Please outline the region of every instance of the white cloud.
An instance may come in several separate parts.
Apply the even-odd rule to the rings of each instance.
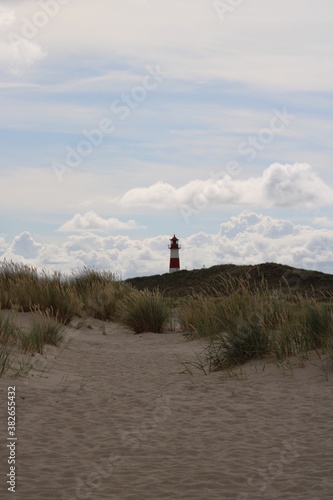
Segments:
[[[325,228],[332,227],[333,229],[333,219],[332,217],[330,218],[326,216],[322,216],[324,217],[315,217],[312,222],[316,225],[323,227],[327,227]]]
[[[9,248],[9,252],[11,252],[15,255],[22,257],[26,259],[36,259],[39,255],[42,248],[42,245],[34,241],[29,232],[26,231],[15,237],[12,243]]]
[[[273,200],[273,206],[301,206],[310,207],[326,205],[331,205],[333,202],[333,189],[325,184],[317,174],[312,169],[310,165],[298,163],[300,164],[286,165],[274,164],[264,171],[260,184],[267,200]]]
[[[259,215],[253,212],[242,212],[239,216],[230,218],[231,220],[220,225],[220,233],[222,237],[225,237],[230,240],[245,232],[257,234],[269,238],[277,238],[289,235],[298,235],[300,230],[299,226],[295,226],[292,222],[285,220],[272,219],[272,218]]]
[[[75,232],[98,231],[107,232],[105,231],[126,230],[144,228],[144,227],[137,224],[134,220],[130,220],[126,222],[123,222],[116,218],[104,219],[91,210],[83,215],[77,214],[70,220],[62,225],[57,231],[64,232]]]
[[[0,237],[0,256],[1,254],[1,253],[5,252],[6,248],[7,250],[8,244],[6,242],[5,238],[1,236]]]
[[[333,189],[325,183],[313,170],[309,164],[297,163],[293,165],[275,163],[266,169],[260,177],[253,177],[243,180],[226,175],[221,179],[196,180],[177,188],[167,183],[158,182],[147,188],[135,188],[128,191],[121,197],[120,202],[123,206],[149,206],[160,209],[192,207],[195,211],[213,204],[244,205],[250,207],[315,207],[333,204]]]
[[[0,67],[14,74],[20,73],[24,67],[28,67],[32,65],[37,61],[45,57],[46,53],[38,43],[34,41],[24,37],[21,33],[14,30],[14,27],[17,23],[17,16],[14,10],[3,7],[0,11],[0,34],[4,41],[0,41]]]
[[[107,0],[95,0],[93,9],[90,0],[81,0],[59,7],[58,13],[50,18],[46,25],[37,31],[38,46],[47,49],[54,62],[63,62],[78,56],[83,65],[116,59],[125,62],[129,61],[142,66],[148,61],[157,61],[176,78],[187,81],[193,79],[204,82],[220,79],[276,88],[330,90],[333,82],[333,74],[330,68],[332,41],[331,27],[333,10],[330,2],[322,8],[315,2],[310,0],[305,9],[304,0],[281,0],[277,3],[273,0],[245,2],[231,10],[222,23],[214,9],[214,1],[192,0],[156,0],[149,2],[126,0],[119,2]],[[13,22],[8,12],[15,13],[17,34],[24,30],[24,17],[32,22],[41,9],[40,2],[20,2],[10,2],[10,8],[3,17],[3,23]]]
[[[279,88],[330,89],[332,85],[332,75],[327,69],[326,59],[330,60],[332,37],[330,28],[332,17],[332,6],[326,4],[323,12],[316,2],[309,2],[305,9],[303,0],[280,0],[277,5],[276,0],[245,2],[226,16],[226,20],[221,22],[213,6],[213,1],[191,0],[155,0],[151,2],[96,0],[92,9],[90,0],[80,0],[61,7],[57,16],[48,23],[47,27],[40,30],[37,37],[56,59],[78,56],[83,62],[101,59],[107,60],[118,58],[123,61],[135,61],[137,65],[142,65],[147,61],[158,61],[177,78],[187,80],[194,78],[201,81],[223,79]],[[31,20],[39,7],[32,9],[29,2],[21,2],[17,8],[20,18],[26,16]],[[311,26],[311,38],[307,26]]]
[[[182,248],[180,252],[181,267],[189,269],[226,263],[243,264],[254,264],[266,262],[277,262],[300,268],[313,269],[333,274],[333,230],[315,229],[309,226],[295,225],[289,221],[251,212],[245,211],[222,224],[217,234],[198,233],[182,239],[180,234]],[[69,273],[73,270],[87,266],[114,271],[124,278],[135,276],[168,273],[169,257],[168,246],[170,235],[160,235],[142,240],[132,239],[127,236],[102,236],[90,233],[71,235],[62,243],[55,245],[37,243],[28,232],[24,232],[7,247],[4,243],[0,259],[19,261],[41,268]]]
[[[2,25],[7,26],[5,25],[10,25],[14,23],[16,18],[14,10],[10,9],[1,8],[0,11],[0,26]]]

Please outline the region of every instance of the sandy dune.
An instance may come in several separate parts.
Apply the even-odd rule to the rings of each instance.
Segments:
[[[302,368],[298,366],[281,368],[258,362],[249,365],[235,376],[229,377],[220,373],[204,374],[194,369],[193,375],[180,373],[183,369],[176,356],[190,361],[202,349],[199,343],[186,341],[180,332],[135,335],[116,324],[107,323],[103,335],[103,323],[90,319],[81,328],[67,327],[67,338],[71,341],[65,349],[48,348],[45,356],[34,356],[35,367],[26,381],[16,380],[18,430],[16,495],[7,492],[6,477],[8,470],[6,440],[7,387],[13,383],[5,378],[0,379],[1,402],[0,499],[26,500],[119,499],[123,500],[224,499],[242,500],[253,499],[333,499],[333,369],[326,372],[321,367],[321,361],[315,357]],[[19,321],[29,321],[29,315],[19,314]]]

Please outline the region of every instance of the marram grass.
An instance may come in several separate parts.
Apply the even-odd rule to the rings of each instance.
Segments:
[[[32,320],[30,327],[26,330],[19,328],[10,317],[5,317],[0,310],[0,377],[10,371],[14,378],[27,376],[32,366],[30,359],[24,356],[25,354],[44,353],[45,345],[60,346],[64,340],[64,324],[60,322],[48,311],[35,311],[35,315]]]
[[[71,276],[64,276],[59,273],[54,273],[50,275],[45,272],[38,274],[36,270],[28,266],[5,261],[0,264],[0,307],[26,312],[38,309],[44,312],[48,311],[62,323],[67,324],[76,316],[90,315],[101,320],[115,319],[117,308],[117,303],[130,291],[131,287],[121,282],[115,274],[92,269],[84,268]]]
[[[133,289],[131,293],[124,299],[121,305],[121,314],[120,318],[122,322],[136,333],[150,332],[161,333],[170,318],[171,312],[169,301],[163,297],[158,290],[151,292],[146,290],[142,291],[138,291]]]
[[[252,359],[267,357],[278,360],[284,360],[292,356],[302,356],[313,349],[327,352],[333,360],[333,297],[327,297],[322,301],[290,292],[286,293],[280,288],[271,291],[263,280],[255,289],[250,289],[246,281],[226,276],[222,292],[212,288],[210,292],[196,293],[177,301],[178,320],[187,336],[198,337],[208,345],[205,352],[209,369],[218,370],[242,364]],[[120,280],[115,274],[87,268],[67,276],[56,273],[50,275],[45,272],[38,273],[36,269],[28,266],[5,261],[0,264],[0,307],[23,311],[39,311],[29,332],[21,332],[12,321],[0,315],[0,375],[10,368],[13,350],[21,349],[25,352],[43,352],[46,343],[57,345],[62,341],[63,326],[71,321],[76,316],[90,316],[103,320],[119,320],[137,333],[150,332],[160,333],[165,329],[170,318],[172,302],[157,291],[138,291]]]
[[[46,344],[55,346],[59,346],[64,340],[64,325],[51,315],[50,311],[37,311],[35,316],[32,321],[29,332],[26,334],[22,334],[21,339],[21,344],[23,352],[33,352],[43,353]]]
[[[180,321],[185,331],[189,333],[191,337],[198,337],[207,342],[207,346],[205,350],[206,362],[210,370],[221,370],[245,363],[252,359],[259,359],[265,357],[278,360],[284,360],[292,356],[303,357],[308,351],[321,349],[326,352],[333,358],[333,302],[331,298],[325,302],[319,302],[311,298],[295,295],[282,294],[280,290],[269,291],[264,282],[254,290],[248,290],[241,280],[239,285],[233,280],[230,284],[228,295],[217,292],[212,296],[204,293],[193,295],[183,300],[181,304]]]

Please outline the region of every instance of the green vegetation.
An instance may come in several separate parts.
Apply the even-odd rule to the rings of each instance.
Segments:
[[[152,292],[146,290],[142,291],[132,290],[132,292],[123,300],[121,310],[122,310],[120,318],[122,322],[136,333],[150,332],[161,333],[165,325],[170,318],[171,312],[171,308],[168,300],[163,297],[157,289]]]
[[[79,299],[72,285],[69,280],[56,273],[50,276],[43,272],[40,276],[36,269],[27,266],[22,264],[15,264],[11,262],[4,262],[0,264],[0,304],[2,309],[7,308],[16,308],[21,311],[26,312],[36,308],[42,311],[52,311],[52,314],[57,317],[67,325],[73,317],[80,312],[80,304]]]
[[[215,291],[213,295],[205,294],[193,295],[183,300],[180,307],[180,320],[183,327],[190,337],[197,337],[207,341],[205,352],[206,362],[210,370],[224,370],[251,360],[265,357],[282,361],[293,355],[303,359],[309,351],[320,349],[332,357],[333,331],[333,299],[328,297],[323,302],[311,297],[300,295],[289,290],[287,295],[280,290],[270,291],[265,281],[254,290],[242,280],[229,279],[228,295]]]
[[[64,325],[68,324],[74,317],[92,317],[105,321],[118,320],[136,333],[151,332],[161,333],[166,328],[171,317],[176,318],[187,338],[201,338],[205,343],[204,359],[206,363],[204,371],[231,369],[252,359],[267,358],[281,362],[295,355],[303,360],[309,351],[324,352],[333,360],[333,276],[311,271],[305,271],[275,264],[263,264],[259,266],[216,266],[212,268],[122,281],[113,273],[84,268],[69,276],[56,273],[50,275],[25,265],[5,261],[0,264],[0,308],[18,311],[36,311],[29,332],[22,332],[9,317],[0,314],[0,376],[19,363],[20,369],[15,373],[27,373],[26,365],[17,359],[18,354],[43,353],[46,344],[58,346],[63,340]]]
[[[68,324],[75,316],[89,315],[104,320],[115,319],[117,302],[123,298],[130,285],[125,285],[113,274],[85,268],[69,277],[56,273],[50,276],[45,272],[38,274],[37,270],[21,264],[15,264],[11,262],[2,262],[0,266],[0,305],[2,309],[11,308],[25,312],[37,309],[51,314],[64,324]]]
[[[314,294],[317,299],[321,300],[325,297],[333,296],[333,276],[321,272],[294,268],[289,266],[273,263],[266,263],[258,265],[242,265],[226,264],[188,271],[184,270],[175,273],[127,279],[125,282],[140,290],[147,289],[151,291],[158,287],[165,297],[187,297],[193,294],[205,293],[211,295],[214,288],[218,293],[228,294],[229,280],[234,283],[242,280],[253,291],[264,281],[270,291],[281,290],[285,293],[291,292],[304,296]]]
[[[5,317],[0,313],[0,346],[6,346],[9,344],[15,345],[18,341],[20,337],[20,331],[11,318]]]
[[[31,361],[23,355],[26,354],[43,353],[46,344],[58,346],[64,341],[64,324],[59,321],[47,311],[45,312],[38,310],[35,313],[28,331],[26,331],[16,325],[13,319],[9,317],[5,317],[3,312],[0,312],[0,377],[11,370],[11,373],[14,377],[19,376],[27,376],[32,366]]]
[[[64,340],[63,329],[64,331],[64,325],[51,315],[49,311],[44,312],[40,311],[36,311],[36,316],[33,318],[29,333],[21,336],[21,345],[23,352],[43,353],[45,345],[47,344],[55,346],[59,346]]]

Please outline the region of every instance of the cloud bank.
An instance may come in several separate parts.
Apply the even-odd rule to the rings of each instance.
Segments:
[[[99,56],[108,61],[112,58],[143,65],[147,60],[158,60],[175,78],[188,81],[194,78],[200,81],[215,80],[239,81],[264,86],[279,88],[330,90],[332,86],[332,73],[329,66],[332,40],[331,30],[332,10],[331,5],[326,5],[324,11],[313,1],[304,9],[304,0],[253,2],[231,2],[221,2],[229,7],[229,14],[221,17],[213,1],[191,0],[155,0],[151,2],[128,0],[113,3],[108,0],[95,0],[93,10],[91,0],[75,2],[68,0],[36,1],[12,1],[2,8],[2,23],[14,23],[12,16],[15,8],[16,22],[12,30],[19,34],[24,33],[27,21],[38,26],[38,43],[32,42],[36,47],[44,46],[54,64],[67,62],[76,59],[84,62],[88,57],[92,62]],[[56,6],[52,13],[47,14],[49,20],[44,24],[42,14],[48,12],[50,3]],[[308,30],[311,25],[311,38]]]
[[[75,232],[96,231],[100,231],[104,232],[118,230],[142,229],[146,227],[136,224],[135,220],[130,220],[126,222],[123,222],[116,218],[104,219],[91,210],[83,215],[77,214],[70,220],[62,225],[57,231],[64,232]]]
[[[296,225],[287,220],[277,219],[250,211],[244,211],[221,224],[218,233],[212,234],[201,232],[180,240],[183,247],[180,254],[181,268],[193,269],[226,263],[243,264],[255,264],[265,262],[276,262],[307,269],[313,269],[333,274],[333,230],[325,229],[316,229],[310,226]],[[9,244],[2,242],[0,258],[24,263],[49,270],[58,270],[69,273],[73,270],[87,266],[110,270],[119,274],[124,278],[143,275],[160,274],[168,272],[169,256],[168,246],[170,235],[162,235],[141,240],[132,239],[128,236],[102,236],[91,232],[69,235],[65,241],[57,245],[37,243],[29,233],[25,232],[18,236]]]
[[[264,171],[260,177],[253,177],[243,180],[226,175],[221,178],[210,178],[206,180],[194,180],[178,188],[164,182],[158,182],[146,188],[134,188],[125,193],[120,200],[122,206],[148,206],[159,209],[192,207],[199,209],[210,204],[223,204],[254,207],[301,207],[308,208],[331,205],[333,204],[333,189],[324,182],[314,171],[311,166],[305,163],[286,164],[274,163]]]

